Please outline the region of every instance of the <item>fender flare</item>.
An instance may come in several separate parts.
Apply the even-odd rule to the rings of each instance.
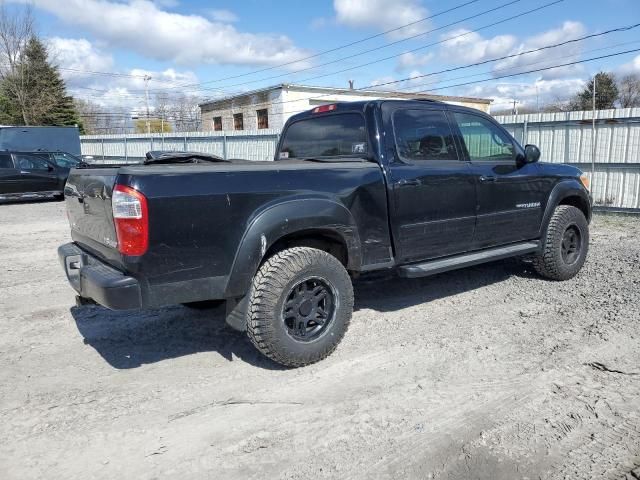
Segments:
[[[561,204],[563,200],[569,197],[579,197],[587,207],[587,212],[586,216],[587,222],[590,222],[592,210],[591,211],[592,202],[589,194],[577,179],[567,179],[561,181],[554,186],[548,198],[542,220],[540,234],[544,235],[551,218],[556,207]]]
[[[356,224],[349,210],[343,205],[329,199],[319,198],[298,198],[271,205],[259,212],[250,222],[236,251],[225,291],[225,298],[244,296],[249,289],[253,278],[267,251],[280,239],[291,234],[308,230],[318,230],[338,235],[347,247],[349,269],[359,270],[362,262],[361,246]]]

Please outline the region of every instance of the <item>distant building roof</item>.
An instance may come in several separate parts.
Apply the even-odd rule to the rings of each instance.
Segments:
[[[489,104],[493,101],[490,99],[471,97],[436,95],[427,93],[416,93],[396,91],[378,90],[373,88],[367,89],[357,89],[313,86],[294,84],[286,84],[284,83],[264,88],[207,100],[199,104],[200,108],[223,102],[227,102],[232,99],[250,96],[264,93],[281,89],[300,91],[310,91],[325,94],[336,94],[353,95],[377,97],[389,97],[413,99],[429,99],[443,101]]]

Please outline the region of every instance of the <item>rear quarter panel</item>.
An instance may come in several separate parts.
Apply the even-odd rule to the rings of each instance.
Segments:
[[[381,257],[390,257],[386,194],[381,171],[377,164],[361,162],[339,163],[283,162],[256,163],[246,165],[170,166],[123,169],[116,182],[132,186],[144,193],[148,200],[150,224],[149,250],[142,258],[129,260],[127,268],[153,285],[209,278],[228,278],[236,262],[244,262],[251,266],[244,272],[250,279],[252,266],[257,267],[256,259],[283,235],[296,229],[294,216],[309,218],[310,225],[315,217],[326,223],[331,223],[329,213],[317,205],[336,204],[350,216],[362,257],[353,268],[358,269],[364,264],[381,262]],[[264,225],[264,239],[255,245],[255,230],[251,231],[252,243],[248,250],[241,249],[252,225]],[[261,224],[259,219],[285,203],[293,215],[278,215]]]

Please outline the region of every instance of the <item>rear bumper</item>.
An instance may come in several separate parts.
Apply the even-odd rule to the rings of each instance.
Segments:
[[[59,247],[58,255],[70,284],[78,293],[81,297],[89,298],[106,307],[115,310],[142,309],[142,299],[140,283],[134,278],[126,275],[79,248],[75,243],[68,243]]]

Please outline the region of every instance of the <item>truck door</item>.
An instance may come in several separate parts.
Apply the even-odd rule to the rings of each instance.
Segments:
[[[548,189],[539,174],[539,167],[538,163],[526,164],[518,160],[518,156],[523,154],[522,149],[502,127],[491,119],[481,115],[453,109],[452,116],[455,121],[454,128],[459,129],[463,142],[463,149],[477,183],[477,221],[473,245],[473,249],[479,249],[532,239],[537,237],[542,218],[545,193]]]
[[[476,199],[475,181],[467,161],[462,161],[446,111],[442,106],[431,105],[407,107],[392,103],[383,105],[382,112],[385,126],[385,147],[388,159],[391,211],[391,223],[398,262],[409,263],[464,252],[470,248],[474,232]]]
[[[60,190],[58,183],[57,173],[54,166],[43,155],[36,154],[14,153],[14,162],[19,172],[19,184],[20,192],[46,192]]]
[[[0,197],[3,194],[11,194],[19,191],[19,174],[13,163],[11,154],[7,153],[0,153]]]

